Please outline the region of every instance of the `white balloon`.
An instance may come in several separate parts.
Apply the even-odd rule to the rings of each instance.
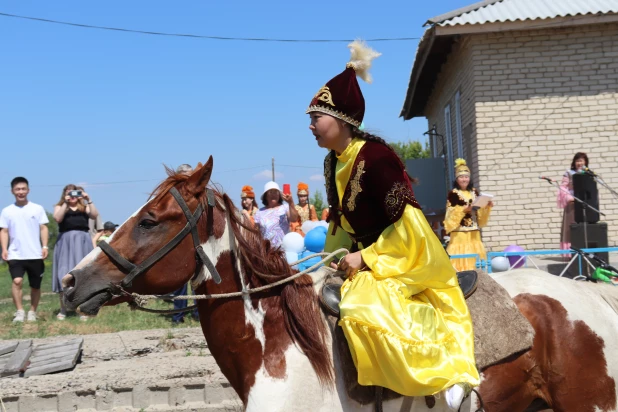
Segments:
[[[306,234],[310,231],[316,227],[316,222],[308,220],[304,222],[301,227],[302,231]]]
[[[496,256],[491,260],[491,264],[492,272],[501,272],[508,271],[510,268],[510,264],[509,259],[503,256]]]
[[[290,232],[284,236],[282,243],[282,248],[287,252],[292,252],[298,254],[304,250],[304,240],[302,236],[298,233],[294,232]]]
[[[324,221],[326,220],[322,220],[318,222],[317,221],[317,226],[322,226],[326,228],[330,227],[329,226],[328,222]]]
[[[289,264],[291,264],[298,261],[299,260],[299,256],[298,253],[289,251],[286,251],[285,253],[286,259]]]

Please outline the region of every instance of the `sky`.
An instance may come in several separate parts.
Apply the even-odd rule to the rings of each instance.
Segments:
[[[312,192],[323,189],[322,165],[326,150],[319,148],[308,128],[307,105],[320,87],[344,69],[350,55],[345,42],[318,43],[231,41],[159,36],[75,27],[0,16],[0,208],[14,202],[9,183],[14,176],[25,176],[30,182],[30,200],[52,211],[66,183],[83,184],[105,220],[121,223],[144,203],[152,189],[166,177],[163,165],[196,164],[214,156],[213,180],[238,203],[242,185],[252,185],[259,196],[271,175],[271,162],[274,157],[277,183],[295,185],[301,181],[308,183]],[[355,39],[421,37],[426,19],[474,3],[470,0],[416,1],[363,1],[315,2],[277,1],[125,1],[109,0],[104,2],[7,0],[0,3],[0,13],[5,13],[84,24],[149,31],[235,37],[295,39]],[[390,142],[416,140],[425,141],[423,134],[428,128],[425,118],[404,121],[399,117],[419,40],[384,42],[369,42],[370,46],[382,54],[372,65],[373,84],[360,83],[366,100],[365,127]]]

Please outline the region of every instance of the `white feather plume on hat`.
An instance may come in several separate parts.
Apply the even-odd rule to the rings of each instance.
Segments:
[[[348,46],[351,52],[351,56],[350,60],[345,67],[350,67],[354,69],[358,77],[359,77],[368,83],[372,83],[372,78],[369,72],[373,60],[382,54],[367,46],[365,42],[361,40],[356,40],[351,43]]]

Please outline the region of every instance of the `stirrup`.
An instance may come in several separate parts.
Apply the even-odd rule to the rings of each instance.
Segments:
[[[333,284],[325,284],[322,288],[319,298],[321,304],[326,311],[333,316],[338,317],[340,316],[340,312],[339,305],[341,301],[341,285]]]
[[[466,271],[462,271],[457,273],[457,277],[459,285],[466,299],[474,293],[477,287],[478,277],[478,273],[474,270],[468,270]]]

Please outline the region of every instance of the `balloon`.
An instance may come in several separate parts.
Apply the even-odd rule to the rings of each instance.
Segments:
[[[305,234],[309,233],[311,230],[315,228],[317,222],[316,222],[308,220],[302,224],[301,229]]]
[[[325,234],[327,234],[328,230],[328,228],[323,226],[317,226],[317,227],[313,229],[316,230],[320,231]]]
[[[289,264],[293,263],[299,260],[299,256],[298,253],[289,251],[286,251],[285,253],[286,259]]]
[[[503,272],[509,270],[510,266],[509,260],[506,257],[502,256],[495,256],[491,261],[491,266],[492,272]]]
[[[282,248],[287,252],[299,253],[303,251],[304,247],[304,243],[303,238],[299,233],[294,232],[290,232],[284,236],[282,243]]]
[[[320,220],[322,221],[318,221],[317,224],[318,227],[323,227],[327,229],[328,229],[329,223],[324,220]]]
[[[324,249],[326,239],[326,235],[321,228],[316,228],[306,233],[304,240],[304,244],[306,249],[314,253],[322,252]]]
[[[298,265],[298,270],[303,270],[307,269],[321,261],[322,257],[318,256],[317,256],[303,262]],[[313,255],[316,252],[314,252],[307,250],[300,255],[300,258],[302,258]],[[313,270],[317,270],[319,268],[317,268]]]
[[[519,268],[525,265],[526,258],[521,256],[522,255],[510,255],[512,256],[507,256],[508,259],[512,268]],[[521,247],[517,245],[511,245],[504,249],[504,252],[521,252],[525,250]]]

